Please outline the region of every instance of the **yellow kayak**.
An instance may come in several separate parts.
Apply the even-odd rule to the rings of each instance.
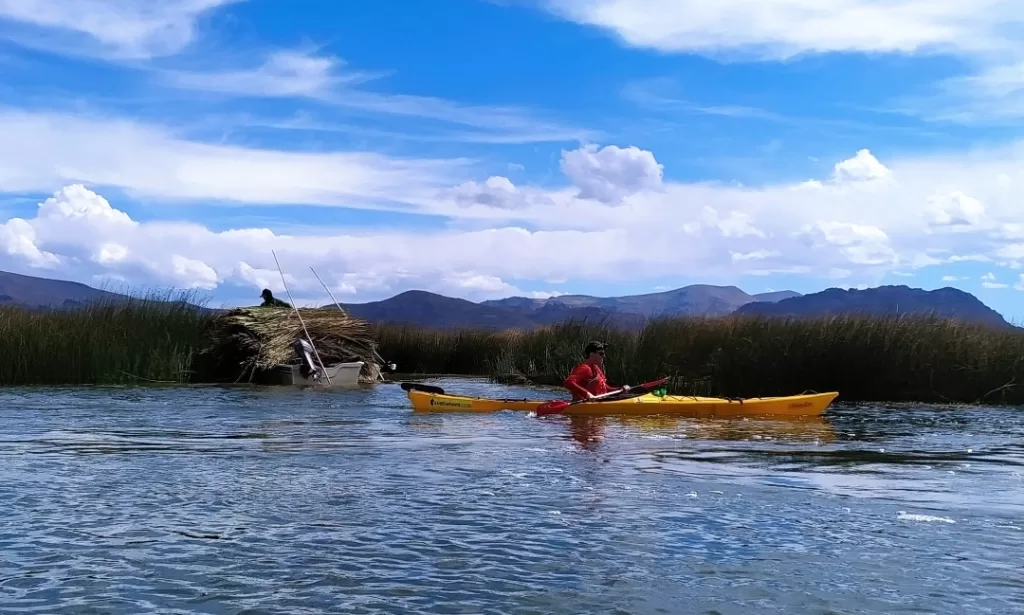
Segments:
[[[650,393],[630,398],[577,403],[566,407],[560,414],[568,416],[592,416],[615,415],[635,416],[648,415],[680,415],[700,417],[723,417],[768,416],[793,417],[821,415],[838,396],[837,391],[787,396],[737,399],[683,396],[658,396]],[[534,411],[548,400],[512,399],[494,399],[449,394],[437,387],[404,383],[404,387],[415,411],[432,413],[445,412],[460,412],[481,413],[503,411]]]

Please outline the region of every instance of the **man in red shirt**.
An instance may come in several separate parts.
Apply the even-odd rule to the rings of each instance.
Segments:
[[[572,393],[573,400],[591,399],[596,396],[613,391],[608,383],[602,367],[605,354],[606,345],[598,341],[589,342],[584,350],[585,360],[576,366],[562,384]],[[630,387],[624,386],[622,391],[628,391]]]

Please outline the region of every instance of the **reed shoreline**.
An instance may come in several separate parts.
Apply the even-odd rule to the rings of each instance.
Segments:
[[[505,383],[556,386],[579,360],[586,341],[597,339],[610,344],[605,367],[612,384],[634,384],[662,376],[672,376],[671,393],[739,397],[786,395],[810,391],[839,391],[839,402],[901,402],[952,404],[1024,404],[1024,331],[998,329],[937,318],[905,316],[894,317],[840,317],[792,319],[752,317],[678,318],[652,320],[637,330],[621,330],[601,322],[569,322],[532,331],[435,330],[379,323],[371,327],[381,358],[397,364],[398,371],[409,377],[448,375],[482,377]],[[9,306],[0,308],[0,386],[61,385],[231,384],[203,358],[213,314],[188,293],[166,293],[98,303],[72,309],[31,311]]]
[[[675,318],[653,320],[637,331],[625,331],[599,323],[570,322],[530,332],[434,331],[405,326],[380,326],[375,333],[383,355],[409,371],[441,371],[486,376],[498,382],[557,386],[580,359],[587,340],[596,339],[609,343],[606,371],[613,385],[633,384],[664,376],[672,377],[671,393],[739,397],[788,395],[811,391],[839,391],[839,403],[871,402],[949,404],[1024,404],[1024,331],[999,329],[934,317],[903,316],[886,317],[846,316],[794,319],[755,317]]]

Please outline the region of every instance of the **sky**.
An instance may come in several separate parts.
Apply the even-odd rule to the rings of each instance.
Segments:
[[[214,305],[253,305],[264,286],[286,296],[275,253],[292,297],[301,305],[330,302],[322,281],[340,302],[365,302],[417,288],[472,300],[579,293],[607,296],[653,292],[696,283],[738,286],[751,293],[788,289],[802,292],[899,284],[928,289],[954,285],[1019,323],[1024,313],[1024,0],[717,0],[387,0],[352,2],[301,0],[0,0],[0,269],[112,289],[193,289]]]

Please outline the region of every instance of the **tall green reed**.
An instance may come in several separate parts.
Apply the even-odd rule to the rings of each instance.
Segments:
[[[674,392],[703,395],[754,396],[783,395],[808,391],[838,391],[845,401],[891,401],[1024,403],[1024,331],[998,329],[933,317],[884,317],[838,316],[818,318],[788,319],[761,317],[673,318],[652,320],[638,330],[618,330],[603,323],[569,322],[529,332],[437,331],[381,326],[376,330],[384,356],[400,358],[401,371],[485,375],[499,381],[523,381],[556,386],[581,358],[586,341],[597,338],[610,344],[605,367],[613,384],[633,384],[666,375],[672,376]]]
[[[205,329],[210,317],[193,292],[149,292],[123,298],[105,298],[80,307],[55,310],[31,310],[10,306],[0,307],[0,385],[83,384],[119,384],[139,382],[185,382],[193,380],[192,367],[193,358],[201,346]]]

